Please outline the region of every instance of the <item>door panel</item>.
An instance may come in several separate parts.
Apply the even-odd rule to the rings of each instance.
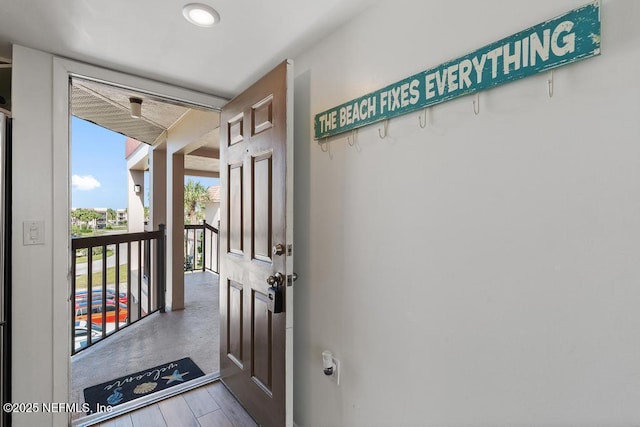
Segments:
[[[242,369],[243,349],[243,288],[241,284],[232,281],[228,281],[228,314],[227,323],[228,327],[227,340],[228,357]]]
[[[292,252],[273,248],[292,248],[292,170],[289,166],[293,154],[291,112],[292,87],[289,83],[291,63],[285,61],[223,108],[221,118],[221,169],[228,172],[221,175],[221,225],[221,245],[220,282],[229,284],[220,287],[221,329],[220,363],[222,380],[261,426],[292,426],[291,368],[292,364],[292,291],[286,279],[282,281],[279,292],[284,298],[284,312],[275,313],[267,279],[281,273],[285,278],[292,273]]]
[[[237,116],[231,119],[227,123],[227,139],[229,146],[236,144],[243,141],[243,115],[242,113]]]
[[[272,119],[273,96],[269,96],[252,107],[252,135],[256,136],[255,135],[259,133],[272,127],[273,126]]]
[[[243,168],[241,164],[229,165],[229,213],[228,220],[229,240],[228,251],[238,254],[242,254],[243,248],[243,188],[242,184],[243,174]]]
[[[272,394],[272,362],[271,358],[272,354],[272,315],[268,308],[268,296],[254,290],[252,313],[253,324],[252,327],[253,332],[252,343],[252,358],[252,377],[263,389],[267,394]]]
[[[272,184],[272,153],[269,153],[253,158],[253,195],[252,199],[253,217],[252,231],[253,239],[254,258],[262,261],[271,262],[271,250],[272,244],[271,240],[272,226],[272,194],[271,190]]]

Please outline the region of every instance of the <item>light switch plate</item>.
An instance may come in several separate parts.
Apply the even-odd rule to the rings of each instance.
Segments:
[[[44,221],[23,221],[23,245],[45,245],[44,234],[45,233],[44,226]]]

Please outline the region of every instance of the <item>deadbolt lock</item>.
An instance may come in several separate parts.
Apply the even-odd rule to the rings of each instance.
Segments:
[[[275,244],[272,249],[272,254],[275,256],[280,256],[284,254],[285,250],[285,246],[283,244],[277,243],[279,244]]]

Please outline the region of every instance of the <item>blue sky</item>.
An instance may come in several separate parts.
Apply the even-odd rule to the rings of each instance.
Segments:
[[[124,157],[126,137],[73,116],[71,125],[72,131],[71,153],[72,165],[72,208],[109,208],[118,209],[127,207],[127,178],[126,161]],[[219,180],[215,178],[185,177],[185,181],[189,179],[200,182],[206,187],[219,184]],[[149,194],[145,189],[145,197]]]

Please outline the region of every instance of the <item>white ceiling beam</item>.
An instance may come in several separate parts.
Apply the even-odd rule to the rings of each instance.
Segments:
[[[205,147],[201,147],[199,148],[194,150],[188,153],[189,156],[203,157],[206,158],[219,159],[220,157],[220,153],[219,149],[209,148]]]
[[[190,169],[185,169],[184,171],[184,175],[187,176],[195,176],[204,177],[215,178],[219,178],[220,175],[219,172],[213,172],[200,170]]]

